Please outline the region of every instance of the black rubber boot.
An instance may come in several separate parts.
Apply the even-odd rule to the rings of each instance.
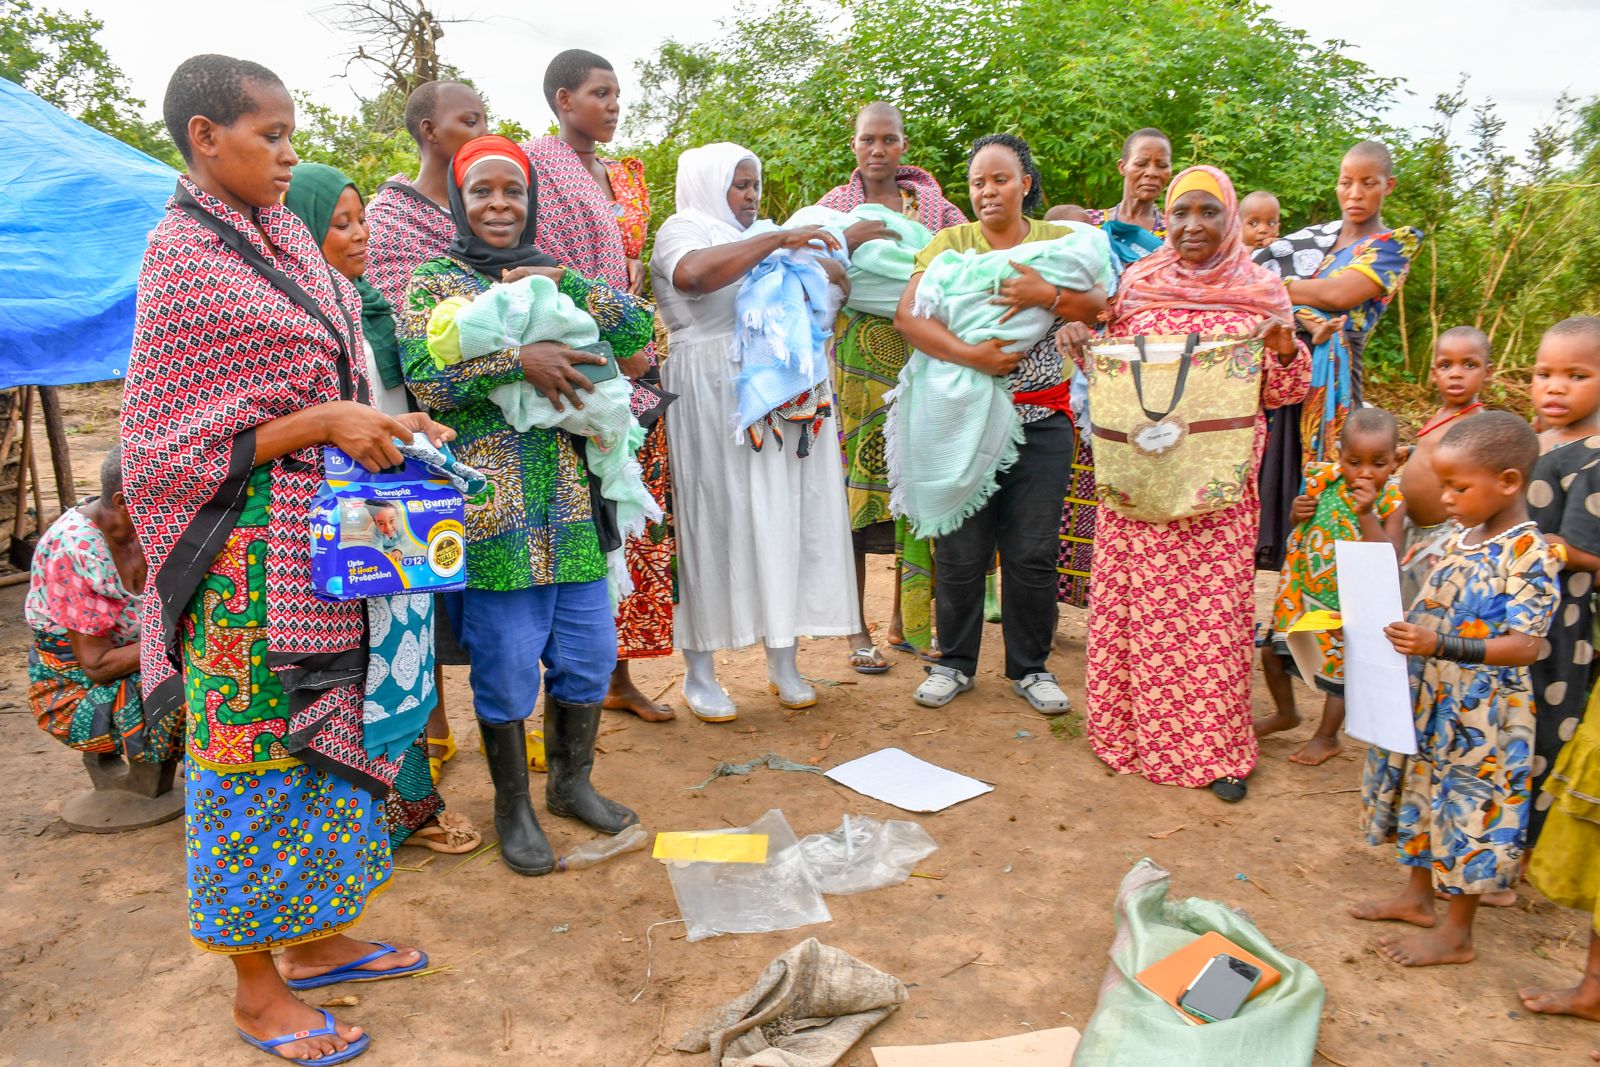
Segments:
[[[479,727],[494,789],[494,827],[499,839],[501,857],[505,864],[519,874],[533,876],[549,873],[555,866],[554,855],[531,807],[524,723],[520,721],[501,724],[491,724],[479,720]]]
[[[576,819],[603,833],[616,834],[639,820],[633,811],[598,794],[591,785],[590,778],[601,711],[601,704],[568,704],[546,695],[545,736],[548,771],[546,796],[549,813]]]

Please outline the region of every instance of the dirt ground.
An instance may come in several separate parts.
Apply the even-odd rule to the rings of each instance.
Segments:
[[[775,955],[811,935],[898,976],[912,988],[909,1003],[868,1035],[843,1063],[871,1067],[871,1045],[973,1040],[1088,1021],[1106,968],[1117,883],[1145,855],[1172,871],[1172,894],[1219,899],[1244,910],[1279,947],[1311,964],[1328,986],[1317,1059],[1335,1064],[1577,1064],[1600,1039],[1600,1027],[1574,1020],[1529,1016],[1513,995],[1524,984],[1572,984],[1580,976],[1588,923],[1526,891],[1517,908],[1480,912],[1476,963],[1406,972],[1373,951],[1386,926],[1347,918],[1347,903],[1402,882],[1389,850],[1364,847],[1356,831],[1361,746],[1319,768],[1294,767],[1284,758],[1309,734],[1316,700],[1302,691],[1308,724],[1288,738],[1267,740],[1246,803],[1228,807],[1208,793],[1160,787],[1109,772],[1089,752],[1076,714],[1055,729],[1011,695],[1000,673],[999,627],[988,626],[977,690],[940,712],[917,708],[908,697],[921,674],[911,658],[894,654],[890,674],[866,678],[848,670],[842,641],[804,642],[800,665],[821,684],[816,708],[786,714],[766,692],[760,650],[725,655],[724,680],[742,708],[738,722],[713,727],[686,717],[656,727],[608,712],[595,779],[604,790],[635,807],[651,830],[735,827],[779,807],[799,835],[836,828],[843,813],[918,819],[941,846],[904,886],[828,900],[833,922],[801,930],[687,942],[675,925],[654,931],[653,976],[646,982],[646,927],[679,916],[664,867],[639,853],[581,872],[522,879],[488,853],[468,861],[403,848],[391,890],[375,903],[357,933],[422,946],[439,970],[419,978],[322,990],[313,1003],[353,993],[360,1003],[337,1010],[375,1035],[368,1064],[524,1062],[622,1067],[707,1063],[669,1048],[705,1012],[744,990]],[[58,819],[63,800],[88,787],[79,759],[37,730],[27,710],[22,585],[0,590],[0,1063],[111,1064],[135,1059],[246,1065],[266,1061],[234,1037],[228,1015],[231,967],[193,948],[186,936],[181,822],[116,837],[75,834]],[[765,770],[695,788],[718,763],[776,754],[829,767],[890,744],[994,784],[994,792],[935,816],[909,816],[812,775]],[[468,741],[441,783],[450,806],[488,829],[491,793],[482,758]],[[94,470],[112,424],[82,400],[68,405],[79,484]],[[1081,707],[1084,615],[1066,609],[1053,667]],[[448,710],[459,738],[474,736],[465,668],[449,668]],[[679,662],[669,657],[636,665],[643,689],[678,699]],[[871,574],[868,616],[886,622],[891,573],[880,559]],[[559,853],[592,836],[566,819],[544,820]]]

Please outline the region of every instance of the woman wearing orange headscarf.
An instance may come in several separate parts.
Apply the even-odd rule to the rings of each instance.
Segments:
[[[1092,748],[1111,768],[1164,784],[1210,788],[1225,801],[1242,800],[1258,753],[1248,701],[1252,658],[1253,556],[1260,513],[1253,470],[1240,504],[1165,524],[1142,522],[1102,508],[1096,537],[1087,656],[1088,731]],[[1226,173],[1199,165],[1175,177],[1166,194],[1166,245],[1127,269],[1111,308],[1110,334],[1255,336],[1267,347],[1254,459],[1258,466],[1266,436],[1265,410],[1303,399],[1309,385],[1310,356],[1290,330],[1291,307],[1280,280],[1252,261],[1243,241],[1236,194]],[[1083,334],[1062,332],[1069,341]]]

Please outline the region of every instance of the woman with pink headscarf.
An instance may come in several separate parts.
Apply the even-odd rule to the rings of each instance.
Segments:
[[[1138,773],[1154,783],[1210,788],[1226,802],[1242,800],[1259,751],[1248,704],[1252,660],[1253,558],[1260,516],[1253,470],[1243,500],[1232,507],[1168,523],[1146,523],[1101,508],[1093,564],[1087,658],[1088,735],[1095,754],[1119,773]],[[1301,401],[1310,384],[1310,357],[1291,330],[1291,305],[1278,278],[1250,260],[1231,180],[1219,169],[1196,165],[1177,175],[1166,192],[1166,246],[1127,268],[1110,310],[1110,335],[1207,335],[1263,338],[1267,352],[1254,446],[1258,465],[1266,438],[1265,410]],[[1077,341],[1084,333],[1068,326],[1063,339]]]

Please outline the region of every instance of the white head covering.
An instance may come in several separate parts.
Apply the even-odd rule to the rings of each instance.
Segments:
[[[754,162],[759,178],[761,166],[759,158],[750,150],[730,142],[717,142],[684,151],[679,157],[676,184],[676,209],[679,214],[692,216],[710,226],[722,241],[738,240],[747,235],[746,227],[738,221],[726,200],[738,165],[745,160]]]

